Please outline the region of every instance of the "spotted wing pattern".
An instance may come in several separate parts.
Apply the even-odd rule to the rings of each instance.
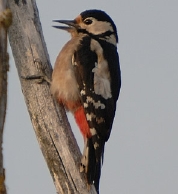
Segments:
[[[87,175],[88,184],[92,184],[94,182],[96,189],[98,189],[99,181],[100,177],[101,165],[103,159],[104,151],[104,146],[110,135],[111,130],[116,108],[116,102],[118,98],[121,84],[120,77],[120,73],[119,60],[117,52],[117,48],[113,45],[103,40],[97,39],[93,41],[89,36],[84,37],[79,46],[76,50],[73,57],[73,64],[80,94],[81,96],[81,100],[85,113],[88,124],[90,129],[91,137],[86,139],[84,153],[81,164]],[[93,43],[97,44],[96,48],[91,44]],[[105,68],[106,72],[100,72]],[[105,49],[108,52],[104,52]]]

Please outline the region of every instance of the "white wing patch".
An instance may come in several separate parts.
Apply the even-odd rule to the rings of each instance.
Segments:
[[[88,108],[88,104],[87,103],[83,103],[84,108]]]
[[[97,134],[95,128],[90,128],[90,131],[92,135],[93,136]]]
[[[87,97],[86,102],[88,103],[92,103],[96,110],[97,109],[100,107],[102,108],[100,109],[105,109],[105,105],[103,103],[102,104],[100,100],[96,102],[92,97],[88,96]]]
[[[86,95],[86,91],[85,90],[81,90],[80,93],[82,96],[85,95]]]
[[[105,122],[104,118],[100,117],[101,118],[96,118],[96,122],[99,124]]]
[[[97,65],[95,68],[94,67],[92,71],[94,74],[94,89],[96,94],[100,95],[104,98],[107,99],[112,97],[111,93],[110,82],[107,78],[103,77],[102,76],[103,73],[101,68],[97,68],[99,67]]]
[[[96,141],[94,144],[95,151],[97,148],[98,146],[99,148],[99,145]]]
[[[86,116],[87,121],[92,121],[92,119],[96,118],[96,115],[92,113],[91,114],[87,113]]]
[[[104,58],[103,54],[103,50],[99,43],[95,40],[92,39],[91,41],[91,45],[90,46],[92,51],[95,51],[97,55],[98,59],[98,63],[95,63],[95,69],[94,67],[92,71],[94,74],[94,90],[96,94],[100,95],[104,98],[107,99],[112,97],[111,91],[110,80],[110,74],[107,61]]]

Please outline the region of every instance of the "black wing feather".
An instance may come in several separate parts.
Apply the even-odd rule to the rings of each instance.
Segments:
[[[120,74],[119,60],[116,46],[110,44],[105,41],[99,40],[98,41],[103,49],[104,58],[108,61],[108,64],[111,77],[111,86],[112,98],[106,99],[101,96],[94,93],[94,74],[92,71],[95,67],[95,63],[97,63],[97,54],[93,51],[90,48],[91,41],[91,37],[87,36],[82,39],[80,46],[77,49],[74,55],[74,61],[75,59],[74,67],[79,89],[81,93],[81,100],[83,105],[87,103],[88,107],[84,106],[85,113],[91,114],[93,113],[97,117],[88,122],[90,128],[94,128],[97,134],[92,136],[91,140],[89,140],[90,147],[93,142],[93,146],[90,152],[95,152],[89,154],[93,154],[97,157],[95,161],[91,160],[92,166],[88,167],[89,171],[92,171],[92,173],[88,174],[87,177],[89,183],[95,181],[95,186],[98,191],[99,187],[99,183],[101,163],[101,159],[103,158],[104,150],[104,146],[110,135],[111,130],[116,108],[116,102],[118,98],[120,90],[121,83]],[[105,109],[101,109],[101,107],[95,108],[92,102],[87,101],[88,96],[89,97],[96,102],[100,101],[101,103],[105,105]],[[103,118],[103,122],[97,122],[96,118],[101,118]],[[97,142],[100,146],[94,149],[94,144]],[[83,90],[85,92],[82,94]]]

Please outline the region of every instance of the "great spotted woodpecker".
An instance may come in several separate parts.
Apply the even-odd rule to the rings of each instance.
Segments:
[[[111,18],[104,11],[98,10],[88,10],[83,12],[73,20],[57,20],[53,21],[68,25],[66,26],[54,26],[54,27],[68,31],[72,37],[63,47],[56,60],[52,76],[51,91],[56,98],[58,102],[63,104],[67,110],[72,112],[83,136],[85,145],[80,167],[80,171],[86,173],[87,180],[89,185],[94,184],[98,193],[99,193],[99,182],[101,171],[101,165],[103,161],[105,142],[109,139],[115,114],[116,107],[116,103],[118,99],[121,85],[121,80],[119,60],[117,49],[118,38],[116,26]]]

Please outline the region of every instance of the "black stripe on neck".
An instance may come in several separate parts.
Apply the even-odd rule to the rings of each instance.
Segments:
[[[78,31],[77,29],[78,33],[88,34],[91,38],[96,39],[94,40],[104,39],[108,36],[111,36],[112,34],[117,35],[115,33],[111,31],[107,31],[103,33],[95,35],[91,33],[90,34],[87,30],[83,29],[78,29]]]

